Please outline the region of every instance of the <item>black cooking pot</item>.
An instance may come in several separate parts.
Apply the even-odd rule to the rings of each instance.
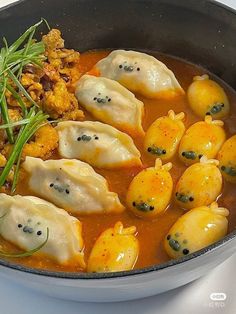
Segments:
[[[82,51],[95,48],[132,48],[158,51],[172,55],[177,56],[204,67],[217,75],[234,88],[236,88],[236,12],[214,1],[198,0],[115,0],[25,0],[9,6],[0,10],[0,37],[5,36],[10,42],[16,39],[20,33],[43,17],[48,21],[51,27],[55,27],[61,30],[66,41],[67,46]],[[64,273],[36,270],[21,266],[12,262],[0,261],[0,273],[33,288],[44,292],[48,294],[74,300],[93,301],[107,301],[132,299],[151,295],[177,287],[198,278],[223,261],[235,251],[236,241],[236,232],[232,232],[223,239],[210,246],[183,258],[140,270],[107,274],[92,274]]]

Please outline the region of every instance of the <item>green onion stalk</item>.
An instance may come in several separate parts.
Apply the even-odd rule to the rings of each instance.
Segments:
[[[42,62],[45,58],[44,54],[45,50],[44,42],[36,42],[33,37],[37,28],[44,22],[48,25],[44,19],[41,19],[40,21],[25,31],[14,43],[9,46],[7,40],[3,38],[4,47],[0,51],[0,108],[3,125],[0,125],[0,129],[5,129],[8,141],[12,145],[12,149],[6,164],[0,176],[0,187],[2,187],[6,181],[8,176],[14,165],[15,165],[14,175],[11,193],[15,191],[19,174],[20,162],[24,146],[31,137],[32,137],[41,125],[47,121],[48,117],[39,107],[21,83],[21,77],[24,66],[28,64],[32,64],[39,67],[42,67]],[[13,122],[11,120],[8,111],[8,106],[6,96],[6,91],[10,92],[12,96],[17,102],[21,109],[23,117],[21,121]],[[15,136],[13,131],[16,126],[20,127],[18,134]],[[31,105],[28,109],[25,103],[25,98]]]

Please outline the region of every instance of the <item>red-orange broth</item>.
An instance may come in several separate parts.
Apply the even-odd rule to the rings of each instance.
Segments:
[[[85,258],[86,262],[90,252],[97,238],[106,228],[114,226],[115,222],[120,221],[126,226],[136,225],[137,229],[137,235],[140,245],[140,253],[135,268],[140,268],[165,262],[169,259],[163,248],[163,240],[168,231],[175,221],[183,214],[183,210],[172,201],[170,205],[163,215],[153,220],[147,220],[135,217],[129,210],[125,210],[122,214],[95,214],[84,216],[78,216],[83,225],[83,233]],[[147,130],[151,123],[159,117],[166,115],[171,108],[176,112],[184,111],[186,115],[185,124],[187,129],[192,124],[201,119],[194,115],[188,105],[186,95],[180,96],[172,100],[167,100],[147,99],[139,95],[135,95],[145,103],[145,116],[143,122],[144,130]],[[186,62],[183,60],[157,53],[152,52],[150,53],[156,57],[167,65],[175,74],[185,92],[192,81],[193,76],[205,74],[207,71],[200,67]],[[125,206],[126,191],[132,179],[142,168],[129,168],[131,169],[108,170],[94,169],[107,179],[111,190],[117,192],[121,201]],[[42,258],[35,256],[24,258],[14,260],[19,263],[35,268],[40,268],[59,271],[82,271],[79,267],[62,266],[46,258]],[[236,204],[235,200],[236,196],[235,188],[232,184],[224,183],[223,193],[219,199],[219,204],[228,208],[230,212],[229,218],[229,232],[235,228],[236,224]],[[223,82],[219,81],[220,85],[224,88],[229,98],[231,105],[231,110],[230,117],[224,119],[226,132],[228,137],[236,133],[236,93]],[[81,54],[80,67],[82,74],[91,69],[94,64],[108,54],[108,51],[90,51]],[[153,166],[155,158],[147,154],[143,148],[143,138],[136,138],[134,141],[141,153],[144,167]],[[171,173],[175,185],[178,179],[186,168],[178,159],[177,155],[170,161],[174,164]],[[16,193],[27,195],[33,194],[28,187],[25,177],[19,181]],[[6,251],[17,251],[17,248],[0,237],[0,244],[2,249]],[[94,120],[90,114],[85,111],[85,120]],[[60,158],[55,152],[54,159]]]

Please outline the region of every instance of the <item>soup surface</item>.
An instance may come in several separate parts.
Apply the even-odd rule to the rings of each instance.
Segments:
[[[106,229],[113,226],[117,221],[121,221],[125,227],[134,225],[137,229],[137,236],[140,246],[140,253],[135,268],[141,268],[156,264],[162,263],[170,259],[163,249],[163,240],[173,223],[182,215],[184,211],[176,205],[173,200],[163,215],[155,219],[149,220],[139,218],[127,210],[120,214],[93,214],[85,216],[79,215],[78,218],[82,222],[83,230],[85,261],[87,261],[88,257],[95,242],[99,235]],[[168,111],[172,109],[177,113],[182,111],[186,114],[185,123],[186,129],[194,123],[202,119],[194,115],[187,102],[186,95],[182,95],[172,100],[167,100],[147,99],[137,94],[135,96],[145,104],[145,116],[143,122],[143,127],[146,132],[151,123],[159,117],[167,115]],[[188,63],[183,60],[154,52],[147,52],[166,64],[175,74],[177,79],[185,91],[192,82],[193,76],[205,74],[207,71],[195,65]],[[95,170],[107,179],[111,191],[117,192],[121,201],[125,206],[125,200],[128,187],[133,178],[142,168],[133,168],[114,170],[104,170],[95,168]],[[228,208],[230,212],[229,219],[229,232],[235,228],[236,224],[236,194],[234,185],[225,182],[222,195],[218,199],[219,205]],[[80,268],[59,265],[46,258],[43,259],[35,256],[17,259],[13,261],[35,268],[39,268],[60,271],[81,271]],[[231,103],[231,109],[230,116],[226,119],[224,119],[227,138],[236,133],[236,93],[223,82],[209,74],[211,78],[215,79],[224,88]],[[88,71],[101,59],[108,55],[109,51],[89,51],[81,54],[80,59],[80,70],[83,74]],[[143,138],[134,138],[134,141],[142,156],[143,168],[154,165],[155,158],[144,151],[143,144]],[[171,173],[175,185],[178,179],[186,168],[179,160],[177,155],[170,161],[174,164]],[[25,172],[21,173],[16,193],[23,195],[35,195],[29,190]],[[3,250],[17,251],[17,248],[0,237],[0,245]],[[90,114],[84,110],[85,116],[84,120],[95,120]],[[53,157],[55,159],[60,159],[56,152]]]

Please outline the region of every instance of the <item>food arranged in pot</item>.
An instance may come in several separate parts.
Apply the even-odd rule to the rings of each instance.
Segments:
[[[182,60],[155,52],[142,52],[130,50],[91,50],[81,54],[73,49],[66,49],[59,29],[52,29],[38,41],[34,39],[34,34],[44,21],[43,20],[31,27],[11,45],[4,39],[4,46],[0,52],[0,104],[1,108],[0,147],[0,257],[30,267],[56,271],[77,272],[115,272],[141,268],[165,262],[171,259],[186,256],[218,241],[236,227],[235,187],[236,179],[236,93],[223,82],[205,70]]]

